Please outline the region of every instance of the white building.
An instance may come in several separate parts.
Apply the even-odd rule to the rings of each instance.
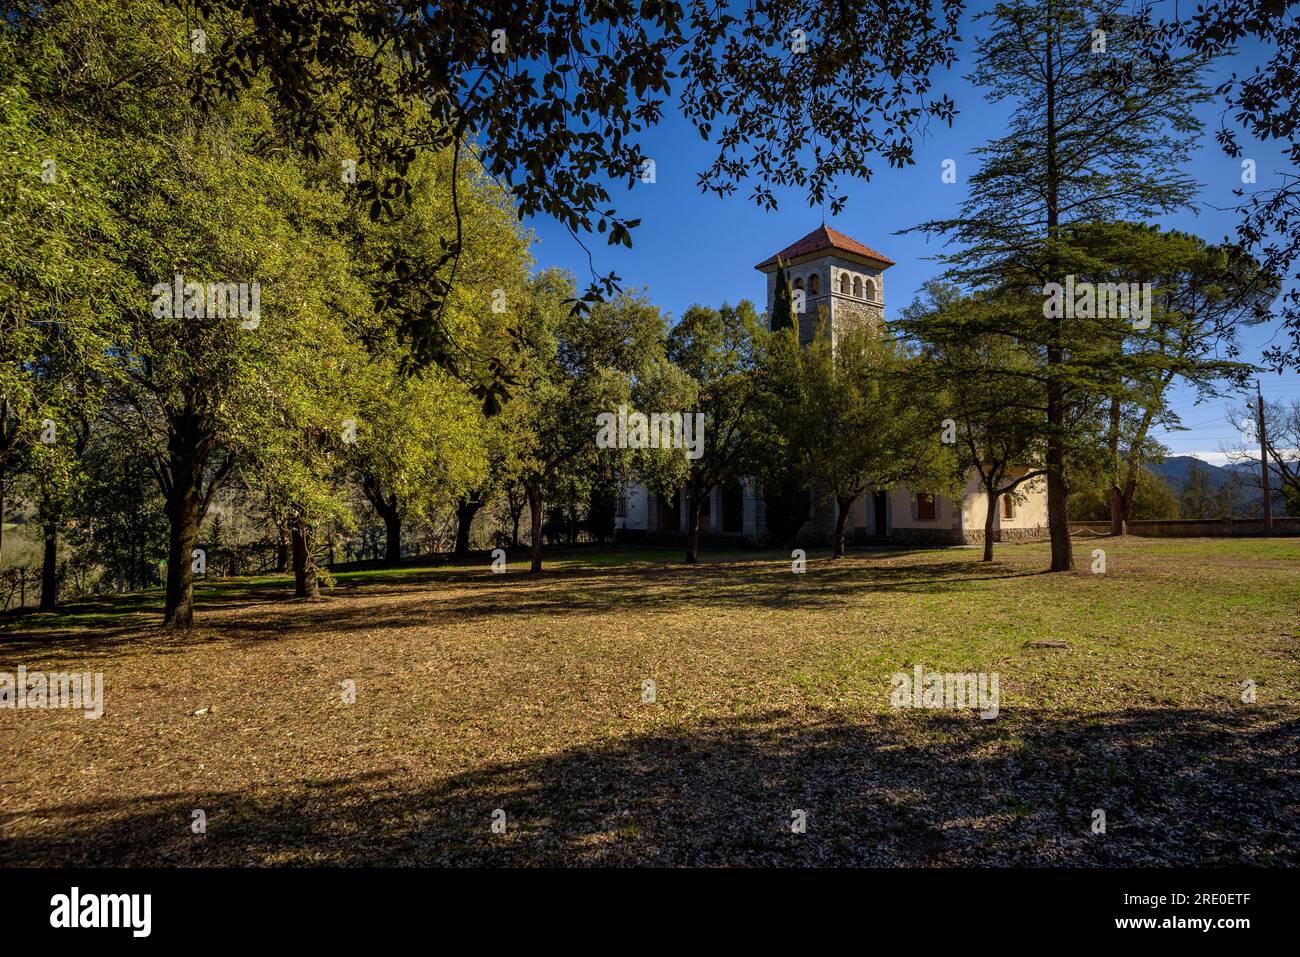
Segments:
[[[838,331],[865,322],[881,327],[884,320],[884,273],[894,261],[824,224],[809,235],[755,266],[767,276],[767,310],[772,315],[778,259],[784,264],[788,280],[796,291],[803,290],[803,309],[798,311],[800,342],[806,344],[812,340],[819,311],[823,306],[830,322],[832,343]],[[987,498],[973,469],[960,501],[899,485],[889,491],[869,492],[854,503],[845,529],[850,542],[961,544],[983,543]],[[701,539],[720,544],[768,544],[763,492],[757,479],[744,479],[732,486],[714,489],[702,521]],[[665,498],[638,484],[629,491],[621,505],[617,523],[624,540],[673,541],[684,537],[689,520],[683,493]],[[1004,496],[994,526],[996,540],[1007,542],[1047,538],[1046,485],[1040,478],[1020,486],[1016,502]],[[811,509],[811,517],[799,534],[799,542],[812,545],[831,545],[839,507],[833,502]]]

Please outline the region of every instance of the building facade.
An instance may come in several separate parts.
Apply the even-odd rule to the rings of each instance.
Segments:
[[[793,291],[801,344],[812,342],[819,316],[829,317],[832,342],[846,329],[866,324],[882,329],[884,321],[884,272],[895,263],[881,254],[825,225],[755,267],[766,275],[768,316],[773,309],[779,260]],[[935,544],[978,544],[984,541],[987,498],[973,469],[960,500],[899,486],[887,491],[869,492],[853,503],[845,529],[850,543]],[[710,544],[770,545],[765,519],[766,507],[761,482],[747,477],[712,491],[701,522],[701,539]],[[684,539],[688,523],[688,504],[683,493],[661,496],[642,485],[634,485],[620,503],[617,523],[622,539],[668,543]],[[1048,538],[1045,483],[1039,479],[1022,484],[1014,501],[1003,496],[994,525],[995,541],[1028,541]],[[831,546],[839,508],[834,501],[820,504],[810,492],[810,518],[801,529],[797,541],[808,546]]]

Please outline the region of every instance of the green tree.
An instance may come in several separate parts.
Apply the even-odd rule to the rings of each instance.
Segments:
[[[1136,521],[1177,519],[1182,516],[1177,492],[1162,478],[1144,465],[1138,472],[1131,519]],[[1110,485],[1108,476],[1100,472],[1081,472],[1076,482],[1077,488],[1071,493],[1070,504],[1071,514],[1076,521],[1096,522],[1110,520]]]
[[[697,563],[701,520],[713,490],[726,481],[736,481],[748,473],[757,457],[756,446],[770,438],[762,427],[759,369],[767,333],[751,302],[742,301],[737,305],[713,309],[696,305],[689,308],[668,336],[667,359],[692,380],[697,407],[683,410],[683,418],[692,413],[703,414],[703,434],[694,436],[699,448],[687,455],[680,487],[687,493],[688,521],[686,563]]]
[[[999,501],[1005,496],[1016,496],[1026,484],[1043,478],[1045,395],[1032,358],[1011,336],[989,331],[989,327],[998,323],[1006,306],[995,297],[964,298],[957,289],[937,283],[928,283],[923,298],[905,310],[899,326],[917,339],[923,358],[915,364],[913,378],[921,389],[937,394],[946,417],[939,439],[950,443],[955,453],[959,482],[974,471],[986,496],[983,561],[993,561],[994,529]]]
[[[954,461],[951,451],[937,441],[938,397],[918,387],[918,380],[908,373],[917,361],[906,355],[901,344],[866,326],[839,332],[833,345],[825,322],[806,348],[799,347],[794,329],[781,333],[787,340],[777,353],[782,361],[793,362],[797,386],[795,403],[780,410],[773,428],[786,430],[784,449],[802,486],[813,490],[819,504],[835,503],[834,557],[846,555],[846,525],[853,503],[867,491],[888,490],[903,482],[936,490],[952,488]]]
[[[1198,462],[1194,462],[1178,490],[1179,509],[1183,518],[1194,519],[1206,519],[1226,517],[1223,513],[1224,498],[1207,468]]]
[[[595,5],[579,0],[526,5],[504,2],[397,7],[375,0],[221,0],[199,3],[177,0],[201,24],[233,31],[230,43],[211,46],[210,67],[193,92],[204,103],[264,76],[286,114],[307,138],[344,124],[363,150],[367,186],[360,195],[381,215],[401,213],[412,141],[459,149],[471,138],[482,144],[486,170],[509,185],[524,215],[549,214],[574,233],[603,233],[610,244],[629,244],[636,224],[614,209],[609,182],[636,183],[649,172],[641,138],[664,117],[663,102],[673,98],[701,135],[716,145],[716,158],[700,177],[702,188],[727,196],[752,178],[754,201],[772,209],[779,188],[798,184],[814,206],[826,201],[838,212],[847,198],[834,192],[838,177],[869,178],[877,160],[900,166],[911,162],[913,138],[926,120],[952,121],[953,103],[931,85],[930,72],[954,61],[960,0],[904,0],[873,9],[831,0],[760,0],[736,9],[672,1],[649,4],[620,0]],[[457,284],[461,236],[459,230],[433,271],[406,268],[403,280],[427,288],[433,311],[411,311],[410,338],[417,360],[433,361],[449,335],[441,323],[446,296]],[[583,298],[591,303],[615,288],[617,279],[595,276]],[[809,116],[815,129],[835,129],[834,138],[808,137]]]
[[[792,292],[784,268],[784,264],[778,260],[778,266],[775,279],[775,289],[772,314],[769,323],[771,331],[778,331],[794,327],[796,322],[793,313]]]
[[[353,460],[362,492],[384,522],[386,533],[385,560],[393,565],[401,561],[403,523],[415,519],[426,519],[457,502],[467,490],[479,488],[488,471],[487,426],[478,403],[464,383],[437,369],[407,376],[398,373],[392,360],[377,360],[359,374],[367,383],[359,409]]]
[[[1135,329],[1130,321],[1116,324],[1109,329],[1110,368],[1110,384],[1099,398],[1103,407],[1106,452],[1111,476],[1111,534],[1123,535],[1133,510],[1138,474],[1155,449],[1149,437],[1152,427],[1179,428],[1179,418],[1166,404],[1166,394],[1176,380],[1195,390],[1199,400],[1223,395],[1225,387],[1240,386],[1252,367],[1228,358],[1236,354],[1236,324],[1268,305],[1276,297],[1277,285],[1262,274],[1257,263],[1234,246],[1213,246],[1193,235],[1131,223],[1088,224],[1069,230],[1070,245],[1088,256],[1079,266],[1080,278],[1097,283],[1128,281],[1150,283],[1151,297],[1143,329]],[[1092,360],[1099,368],[1107,369],[1104,351]]]
[[[532,529],[532,572],[542,571],[542,533],[547,498],[552,495],[571,502],[589,500],[591,475],[601,473],[600,462],[612,459],[632,460],[631,449],[599,447],[598,416],[611,414],[631,402],[634,379],[662,350],[663,322],[658,312],[643,296],[626,293],[589,311],[585,316],[574,315],[564,303],[574,295],[570,277],[548,270],[534,279],[530,308],[521,333],[525,360],[518,374],[519,384],[501,411],[502,429],[514,438],[514,477],[527,489]]]
[[[157,573],[157,557],[166,551],[168,527],[161,496],[154,483],[140,481],[140,476],[148,476],[151,463],[148,455],[114,427],[111,419],[103,418],[95,426],[82,459],[84,482],[80,485],[73,513],[78,518],[71,537],[83,561],[104,568],[105,583],[119,591],[139,589],[153,582]]]
[[[1022,308],[1004,312],[1001,328],[1032,352],[1045,388],[1045,466],[1053,572],[1074,567],[1068,523],[1067,460],[1077,439],[1070,426],[1078,404],[1107,391],[1114,336],[1098,326],[1097,318],[1043,306],[1049,283],[1063,284],[1089,257],[1070,246],[1068,229],[1075,224],[1146,218],[1191,205],[1196,185],[1184,165],[1201,126],[1194,111],[1211,96],[1202,82],[1208,58],[1198,54],[1174,56],[1157,64],[1144,54],[1160,37],[1146,10],[1128,14],[1119,0],[1090,0],[1069,4],[1054,0],[1010,0],[979,16],[982,30],[971,80],[985,89],[988,100],[1014,104],[1007,133],[977,150],[981,166],[970,178],[970,195],[959,218],[928,222],[917,228],[945,236],[961,250],[948,255],[949,279],[964,285],[997,287],[1022,299]],[[1096,29],[1105,31],[1104,48],[1093,36]]]
[[[1240,191],[1238,238],[1244,249],[1260,259],[1265,274],[1292,279],[1279,307],[1288,340],[1267,346],[1264,356],[1276,370],[1300,366],[1300,258],[1300,83],[1300,21],[1294,0],[1211,0],[1174,23],[1174,36],[1193,52],[1215,56],[1246,50],[1252,54],[1250,69],[1232,72],[1218,88],[1223,97],[1222,124],[1215,137],[1227,155],[1241,159],[1245,154],[1240,135],[1243,131],[1266,147],[1276,143],[1286,168],[1266,185]],[[1168,44],[1151,46],[1147,54],[1158,64],[1168,52]],[[1255,323],[1272,320],[1272,313],[1260,311],[1252,319]]]

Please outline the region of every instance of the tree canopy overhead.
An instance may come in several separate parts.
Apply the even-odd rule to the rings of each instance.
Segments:
[[[827,201],[839,212],[848,197],[835,191],[841,177],[871,178],[873,161],[902,167],[911,161],[914,136],[927,120],[952,121],[953,101],[932,89],[932,73],[954,62],[960,0],[877,0],[849,5],[838,0],[756,0],[735,11],[704,0],[542,0],[426,3],[365,0],[175,0],[199,30],[218,25],[203,68],[194,75],[192,94],[203,105],[263,78],[299,134],[311,145],[341,126],[356,143],[366,172],[356,186],[376,217],[398,213],[409,188],[405,174],[418,148],[478,144],[486,171],[507,185],[522,215],[548,214],[577,236],[595,232],[628,247],[637,221],[620,216],[609,191],[614,183],[634,184],[649,162],[641,137],[662,119],[670,101],[718,151],[698,180],[701,190],[728,196],[747,183],[753,201],[775,209],[777,188],[800,188],[813,206]],[[408,327],[415,354],[422,361],[438,361],[444,339],[443,306],[456,278],[462,238],[459,227],[433,270],[400,272],[403,280],[426,285],[430,293]],[[580,302],[589,303],[618,287],[618,276],[594,276]]]

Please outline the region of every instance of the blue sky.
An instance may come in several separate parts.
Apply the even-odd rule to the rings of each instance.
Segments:
[[[765,212],[751,202],[743,188],[727,199],[699,193],[696,175],[711,163],[715,152],[670,105],[663,122],[642,138],[643,148],[655,163],[655,183],[610,187],[619,214],[641,220],[630,249],[606,246],[601,235],[586,237],[597,273],[617,272],[626,287],[647,287],[653,300],[674,318],[694,303],[715,305],[747,298],[763,307],[764,277],[752,267],[820,225],[824,214],[797,191],[778,192],[779,211]],[[940,245],[918,234],[894,235],[924,220],[956,215],[966,194],[966,178],[976,167],[969,151],[1005,130],[1006,107],[985,103],[980,92],[963,78],[972,63],[971,14],[962,23],[961,59],[953,69],[938,77],[938,88],[951,94],[960,111],[951,128],[935,122],[915,147],[915,165],[897,171],[878,161],[871,180],[843,180],[835,191],[849,196],[846,209],[837,217],[825,214],[826,223],[897,261],[885,275],[886,314],[892,318],[940,268],[932,259]],[[1202,185],[1199,216],[1184,212],[1167,218],[1164,223],[1216,242],[1234,233],[1233,190],[1241,184],[1241,163],[1224,155],[1213,139],[1219,109],[1205,110],[1206,131],[1189,170]],[[1187,430],[1157,435],[1175,454],[1194,454],[1221,463],[1220,448],[1234,444],[1237,434],[1225,415],[1230,399],[1215,399],[1196,406],[1191,391],[1178,389],[1171,398]],[[554,221],[539,217],[526,221],[538,238],[534,253],[539,266],[558,266],[571,270],[583,286],[591,275],[586,252]],[[1246,155],[1256,159],[1259,186],[1267,186],[1286,165],[1280,148],[1247,146]],[[1278,323],[1245,331],[1241,337],[1244,360],[1258,362],[1264,345],[1280,335]],[[1260,373],[1266,398],[1300,398],[1300,376]],[[957,183],[944,185],[940,177],[943,160],[950,158],[957,162]],[[1245,55],[1231,64],[1239,74],[1249,63]]]

